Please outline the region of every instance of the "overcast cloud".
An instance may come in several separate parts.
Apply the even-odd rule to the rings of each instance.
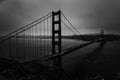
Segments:
[[[1,0],[0,9],[0,33],[7,33],[16,29],[23,25],[24,25],[38,18],[39,17],[41,17],[53,10],[57,11],[57,10],[61,9],[68,18],[77,28],[82,33],[91,33],[99,31],[101,29],[105,29],[106,32],[114,32],[119,33],[120,29],[120,4],[119,6],[120,2],[119,0]]]

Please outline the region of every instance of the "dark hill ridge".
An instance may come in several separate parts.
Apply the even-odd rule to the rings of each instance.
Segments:
[[[64,39],[73,39],[80,40],[89,41],[97,39],[101,37],[101,34],[83,34],[81,35],[66,35],[62,36],[64,35],[61,36],[63,40]],[[19,38],[32,38],[36,39],[34,38],[39,39],[52,39],[52,36],[32,36],[26,35],[28,36],[21,35],[16,37]],[[120,35],[118,34],[104,34],[103,37],[106,38],[111,38],[109,39],[116,40],[114,39],[119,40],[120,40]],[[0,40],[1,39],[5,36],[0,36]],[[14,38],[16,38],[15,36]]]
[[[86,41],[90,41],[95,40],[99,38],[102,36],[99,34],[84,34],[82,35],[78,35],[66,36],[62,36],[62,38],[69,39],[81,40]],[[110,40],[120,40],[120,35],[116,34],[104,34],[102,37],[105,38],[109,39]]]

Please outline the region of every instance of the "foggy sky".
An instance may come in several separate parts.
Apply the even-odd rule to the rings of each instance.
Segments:
[[[92,33],[97,32],[101,29],[103,29],[107,32],[112,33],[119,33],[120,31],[120,1],[118,0],[1,0],[0,3],[0,34],[4,34],[12,31],[32,21],[33,21],[39,17],[41,17],[53,10],[57,11],[57,10],[61,9],[71,22],[81,33]]]

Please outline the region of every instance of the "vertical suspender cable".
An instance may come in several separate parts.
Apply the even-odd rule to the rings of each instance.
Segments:
[[[43,53],[41,51],[41,43],[40,45],[41,41],[41,27],[40,29],[41,25],[41,22],[39,25],[39,30],[38,28],[39,32],[38,43],[39,43],[38,48],[38,57],[39,55],[39,54]]]
[[[25,47],[26,43],[26,39],[27,35],[26,37],[26,31],[24,31],[23,34],[23,39],[24,37],[23,44],[23,49],[24,47],[23,51],[24,57],[26,54],[26,45]],[[22,59],[25,61],[26,61],[26,58]]]
[[[32,46],[33,46],[32,41],[32,29],[31,27],[28,33],[30,41],[29,39],[29,42],[30,44],[28,49],[30,49],[30,50],[29,52],[28,50],[26,54],[29,55],[31,55],[29,56],[27,56],[27,60],[28,60],[32,54],[32,57],[34,53],[31,53],[34,51],[31,51],[33,49]]]
[[[42,30],[41,41],[41,45],[42,57],[44,54],[43,46],[44,48],[43,43],[44,41],[43,40],[44,30],[44,26],[43,21],[41,26],[42,26],[41,32]]]
[[[46,24],[47,28],[47,32],[46,30],[47,34],[47,54],[48,56],[49,46],[49,33],[48,29],[49,27],[49,23],[48,25],[49,17],[47,20],[47,26]]]
[[[44,23],[44,55],[46,55],[45,52],[45,20]]]
[[[2,56],[2,43],[0,41],[0,59]]]
[[[45,47],[45,56],[46,54],[46,20],[44,21],[45,23],[44,32],[45,32],[44,36],[45,44],[44,43]]]
[[[33,34],[34,38],[34,42],[33,40],[34,44],[34,57],[36,57],[36,27],[37,25],[34,27],[33,28],[34,34],[33,32],[34,36]]]
[[[11,58],[11,38],[9,38],[9,58]],[[10,35],[9,34],[9,36],[10,36]],[[6,56],[6,55],[5,54],[5,56]]]
[[[39,24],[38,23],[37,27],[36,31],[37,29],[36,34],[36,59],[38,56],[38,44],[39,46],[38,42],[38,38],[39,32],[38,33],[39,28]]]
[[[18,59],[18,34],[16,34],[16,46],[17,50],[16,48],[16,54],[15,54]]]

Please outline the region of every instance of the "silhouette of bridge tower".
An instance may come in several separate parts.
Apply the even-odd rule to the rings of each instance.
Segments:
[[[52,54],[61,54],[61,11],[60,10],[57,12],[52,12]],[[58,57],[54,59],[55,66],[56,65],[61,66],[61,56],[56,56]]]
[[[104,38],[104,30],[101,30],[100,33],[101,34],[101,38]]]

